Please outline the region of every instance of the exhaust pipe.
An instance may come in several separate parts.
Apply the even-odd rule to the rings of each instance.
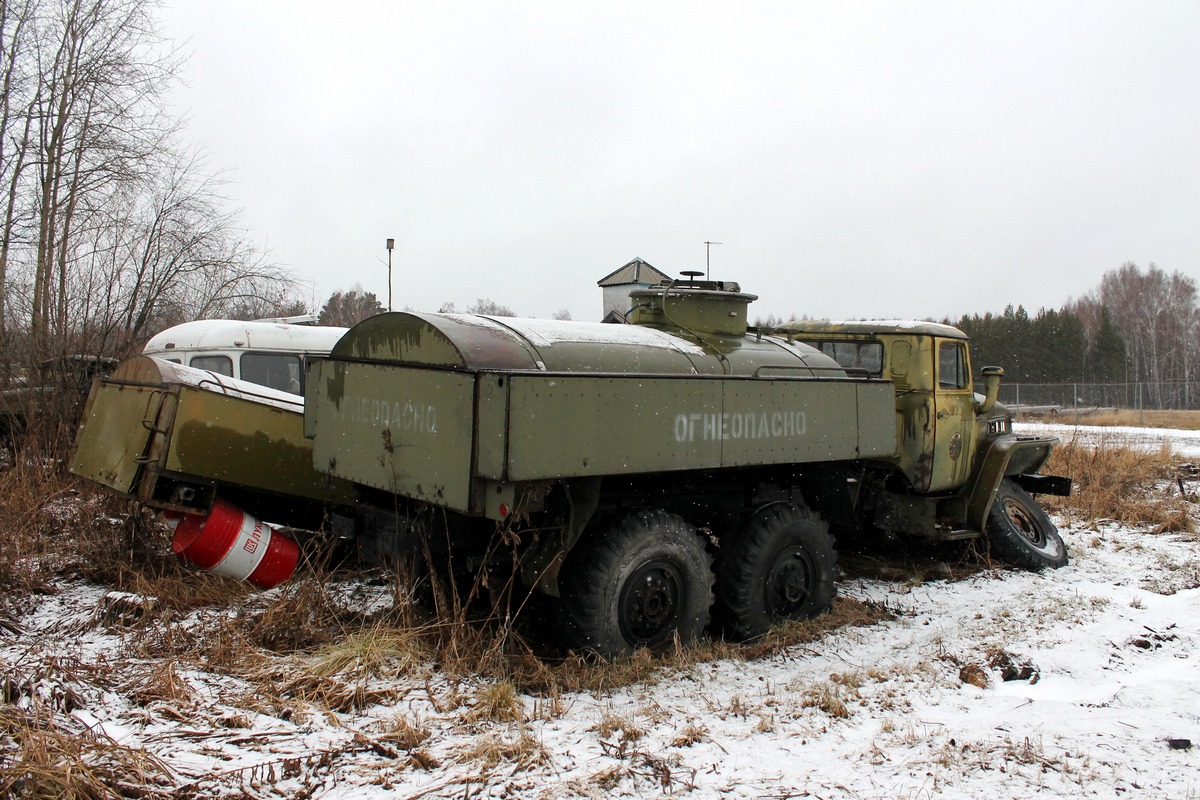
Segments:
[[[208,516],[186,515],[177,523],[172,543],[172,551],[186,563],[204,570],[251,583],[262,589],[269,589],[290,578],[295,571],[299,558],[299,546],[295,541],[283,535],[267,524],[218,497]]]
[[[983,403],[978,406],[977,413],[988,413],[996,404],[1001,380],[1004,375],[1003,368],[995,366],[987,366],[982,369],[982,373],[985,383],[985,388],[986,394]]]

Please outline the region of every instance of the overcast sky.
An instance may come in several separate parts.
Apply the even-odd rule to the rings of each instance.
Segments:
[[[1096,286],[1103,272],[1130,261],[1200,278],[1200,2],[703,2],[309,2],[305,0],[168,0],[163,27],[192,54],[176,101],[213,169],[226,168],[246,226],[279,262],[314,284],[318,301],[357,282],[387,301],[386,239],[393,236],[393,304],[422,310],[489,297],[527,316],[547,316],[564,307],[578,320],[600,317],[598,279],[639,255],[667,273],[705,267],[705,240],[722,242],[711,250],[711,273],[760,296],[751,316],[934,317],[1002,309],[1009,303],[1052,308]]]

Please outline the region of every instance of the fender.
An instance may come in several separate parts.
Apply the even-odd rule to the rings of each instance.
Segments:
[[[1028,490],[1067,496],[1070,491],[1070,480],[1062,478],[1050,479],[1045,476],[1035,475],[1048,459],[1053,449],[1059,442],[1058,437],[1022,436],[1011,434],[999,437],[991,442],[983,456],[968,497],[965,523],[968,528],[982,532],[997,490],[1002,480],[1008,476]]]

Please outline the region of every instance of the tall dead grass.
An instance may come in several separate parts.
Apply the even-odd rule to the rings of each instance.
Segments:
[[[1072,496],[1065,498],[1044,496],[1039,499],[1045,506],[1062,514],[1070,524],[1094,527],[1104,521],[1149,526],[1153,532],[1195,532],[1195,497],[1187,492],[1180,474],[1181,462],[1166,448],[1150,453],[1117,444],[1101,442],[1093,446],[1069,442],[1058,445],[1043,472],[1072,478]]]
[[[8,469],[0,470],[0,615],[17,612],[31,595],[47,592],[53,579],[78,580],[119,590],[158,598],[157,605],[164,610],[191,609],[245,595],[249,590],[236,582],[190,571],[170,554],[170,532],[151,515],[118,496],[99,490],[65,473],[64,463],[56,459],[40,458],[28,447]]]
[[[1200,430],[1200,410],[1156,410],[1114,409],[1078,415],[1078,419],[1069,411],[1065,411],[1054,421],[1062,421],[1064,417],[1071,421],[1083,425],[1095,426],[1148,427],[1193,430]]]

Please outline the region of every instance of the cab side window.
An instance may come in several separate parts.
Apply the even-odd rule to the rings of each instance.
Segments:
[[[938,381],[940,389],[965,389],[969,384],[969,378],[965,345],[959,342],[942,342],[939,346]]]
[[[883,346],[881,342],[829,341],[806,342],[834,359],[841,367],[865,370],[870,377],[881,377],[883,369]]]

